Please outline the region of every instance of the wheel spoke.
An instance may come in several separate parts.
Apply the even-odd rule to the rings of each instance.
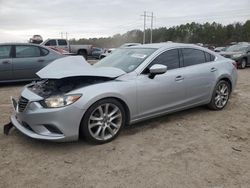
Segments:
[[[97,137],[99,137],[99,135],[103,127],[101,126],[99,126],[98,129],[94,135]]]
[[[107,129],[111,134],[113,137],[114,133],[114,132],[108,125]]]
[[[100,117],[96,117],[92,115],[90,116],[90,120],[96,121],[100,121],[104,118]]]
[[[115,123],[111,122],[110,121],[110,125],[116,128],[118,128],[118,127]]]
[[[226,84],[225,86],[224,84],[221,88],[221,95],[223,92],[224,94],[227,88]]]
[[[90,129],[97,126],[101,126],[101,122],[97,122],[95,123],[91,123],[89,126]]]
[[[109,117],[113,116],[115,113],[119,111],[119,108],[118,107],[114,107],[114,108],[111,113],[108,114]]]
[[[99,106],[98,108],[100,115],[100,117],[104,117],[104,113],[102,107],[103,106]]]
[[[105,137],[105,133],[106,127],[103,127],[101,133],[101,137],[103,141]]]
[[[105,115],[108,115],[109,104],[106,104],[105,107],[105,112],[104,110]]]
[[[121,115],[119,112],[118,114],[117,114],[114,116],[110,117],[110,120],[111,122],[116,119],[122,116]]]

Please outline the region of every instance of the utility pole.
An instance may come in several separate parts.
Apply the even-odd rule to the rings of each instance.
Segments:
[[[146,33],[145,28],[146,30],[146,11],[144,11],[144,16],[143,14],[144,18],[144,25],[143,38],[143,44],[145,44],[145,39],[146,35],[145,31]]]
[[[66,38],[68,41],[68,32],[64,33],[66,34]]]
[[[61,40],[63,37],[63,32],[60,32],[61,36]]]
[[[151,28],[150,39],[150,43],[152,43],[153,39],[153,22],[154,16],[152,11],[151,15],[148,15],[146,11],[145,10],[143,15],[140,16],[143,16],[144,20],[144,24],[143,35],[143,44],[147,43],[146,42],[146,19],[147,17],[151,18]]]
[[[151,30],[150,43],[152,43],[153,39],[153,21],[154,15],[153,17],[153,13],[152,11],[151,18]]]

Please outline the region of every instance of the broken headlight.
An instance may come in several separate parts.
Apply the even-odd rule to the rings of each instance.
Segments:
[[[47,98],[41,102],[42,106],[46,108],[57,108],[66,106],[72,104],[78,100],[81,96],[81,94],[74,94],[70,95],[66,95],[52,96],[48,98]]]

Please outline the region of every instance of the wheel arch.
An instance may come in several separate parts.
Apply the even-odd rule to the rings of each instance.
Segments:
[[[87,50],[85,49],[78,49],[77,54],[78,54],[82,51],[86,53],[87,55]]]
[[[224,80],[225,81],[229,83],[230,89],[230,94],[232,90],[232,83],[231,79],[230,79],[227,77],[223,77],[219,79],[217,83],[220,81]]]

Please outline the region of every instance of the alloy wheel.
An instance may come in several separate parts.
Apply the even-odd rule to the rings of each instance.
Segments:
[[[222,108],[226,105],[229,98],[229,93],[230,93],[228,85],[224,83],[220,83],[222,84],[219,84],[216,90],[215,98],[214,102],[215,100],[215,103],[216,107],[221,108]]]
[[[88,123],[88,128],[91,135],[93,137],[97,140],[104,141],[110,139],[116,135],[120,129],[122,125],[122,114],[120,109],[114,104],[108,103],[104,103],[95,108],[92,112],[89,118]]]

